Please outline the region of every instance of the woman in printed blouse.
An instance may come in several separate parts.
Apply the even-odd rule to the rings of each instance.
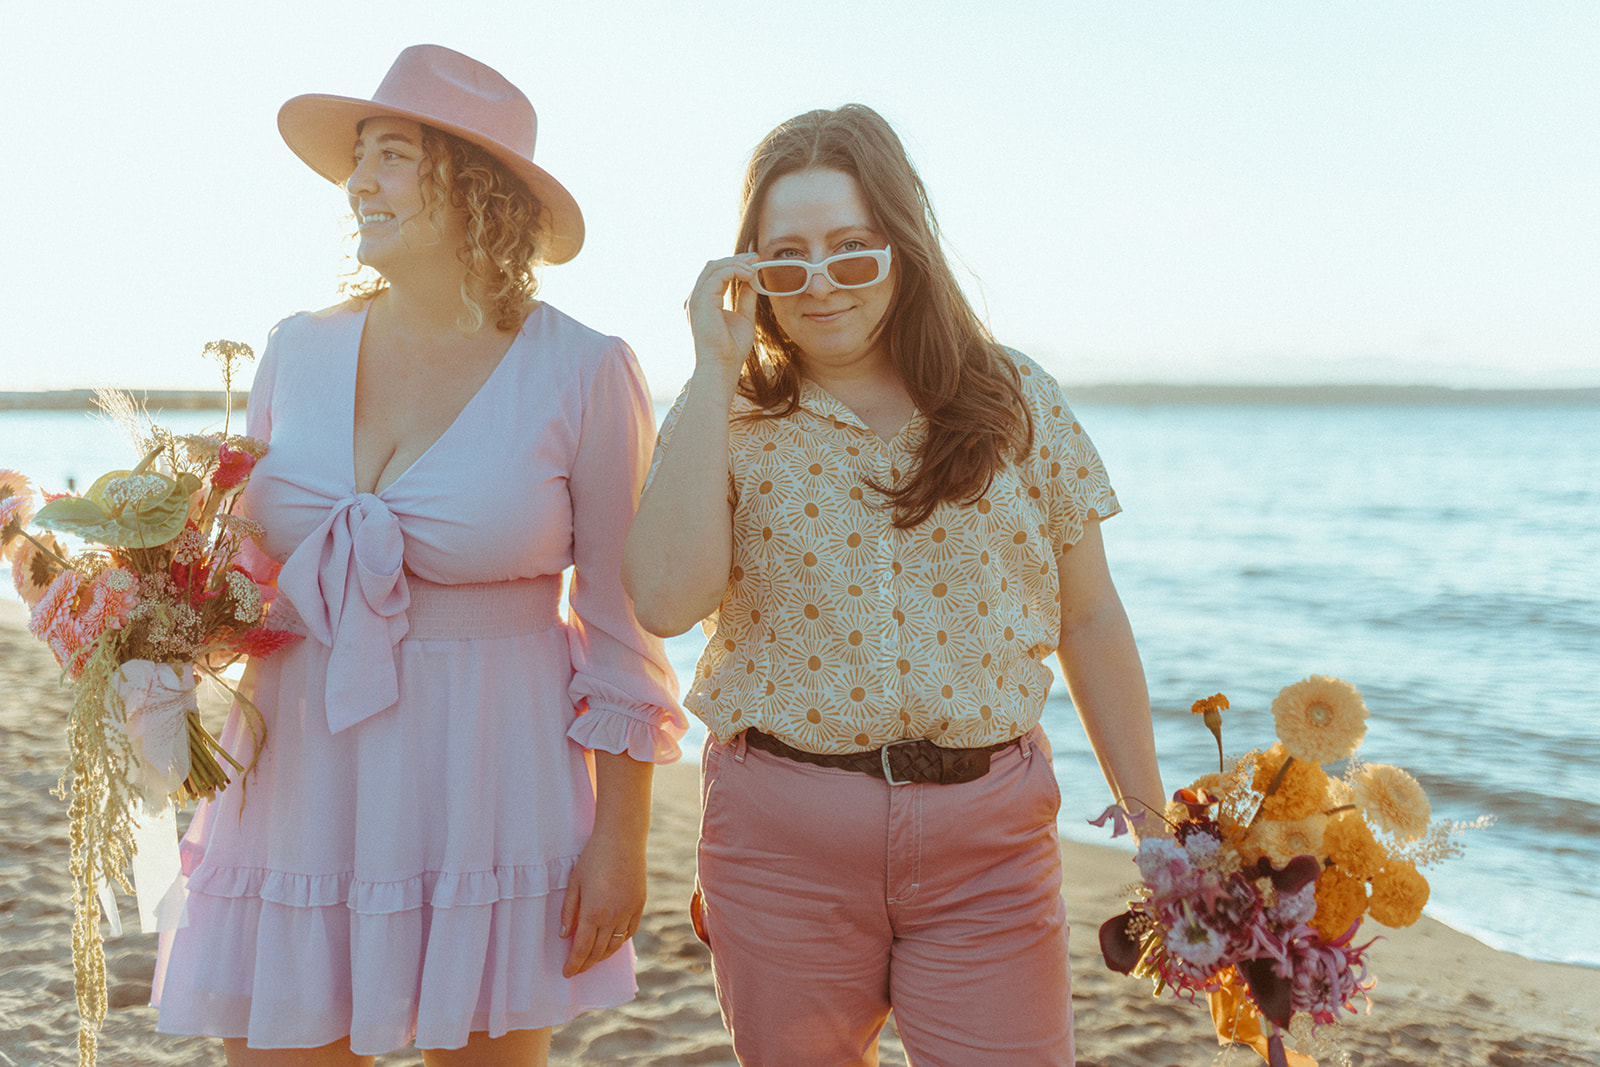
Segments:
[[[1042,659],[1054,650],[1113,795],[1133,812],[1162,804],[1146,686],[1129,625],[1107,570],[1099,522],[1119,509],[1099,458],[1050,377],[1027,357],[994,343],[965,300],[944,258],[926,192],[892,129],[870,108],[854,105],[802,115],[776,128],[755,151],[745,182],[737,255],[708,262],[688,302],[697,368],[663,426],[650,482],[624,551],[624,580],[645,628],[669,636],[705,619],[711,635],[686,704],[707,722],[697,906],[712,953],[719,1000],[742,1064],[874,1064],[876,1039],[891,1007],[911,1059],[926,1065],[1071,1064],[1074,1060],[1067,945],[1055,820],[1060,797],[1039,719],[1052,676]]]

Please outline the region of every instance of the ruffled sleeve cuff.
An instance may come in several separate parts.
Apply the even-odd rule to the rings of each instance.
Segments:
[[[643,704],[630,700],[627,695],[612,687],[591,681],[584,688],[595,691],[580,693],[575,685],[573,695],[583,700],[586,706],[568,732],[569,738],[587,749],[624,754],[637,761],[661,764],[674,762],[681,758],[681,749],[678,743],[687,731],[687,719],[677,705],[665,706]]]

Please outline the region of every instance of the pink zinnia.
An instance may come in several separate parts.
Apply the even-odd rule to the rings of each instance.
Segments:
[[[52,582],[34,606],[29,618],[29,630],[38,639],[48,641],[50,632],[54,629],[59,615],[70,615],[78,594],[82,578],[78,572],[70,569],[61,572]]]
[[[120,628],[125,618],[139,602],[137,574],[125,568],[111,568],[99,573],[92,586],[92,601],[81,614],[80,629],[90,640],[106,630]]]

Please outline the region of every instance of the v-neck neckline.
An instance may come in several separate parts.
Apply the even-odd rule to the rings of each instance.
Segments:
[[[348,433],[346,437],[348,452],[348,483],[355,494],[383,497],[429,457],[462,421],[463,417],[494,384],[523,338],[527,322],[526,318],[490,373],[437,437],[388,484],[365,491],[358,488],[356,476],[355,406],[361,347],[371,305],[369,300],[359,312],[355,312],[354,347],[350,362],[347,386]],[[537,305],[528,315],[537,313]]]

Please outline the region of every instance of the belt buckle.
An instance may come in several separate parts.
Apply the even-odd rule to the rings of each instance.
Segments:
[[[887,743],[880,748],[880,759],[885,779],[890,786],[901,786],[915,783],[911,779],[897,780],[894,776],[890,765],[889,750],[895,746],[912,745],[921,742],[922,738],[910,738]]]

